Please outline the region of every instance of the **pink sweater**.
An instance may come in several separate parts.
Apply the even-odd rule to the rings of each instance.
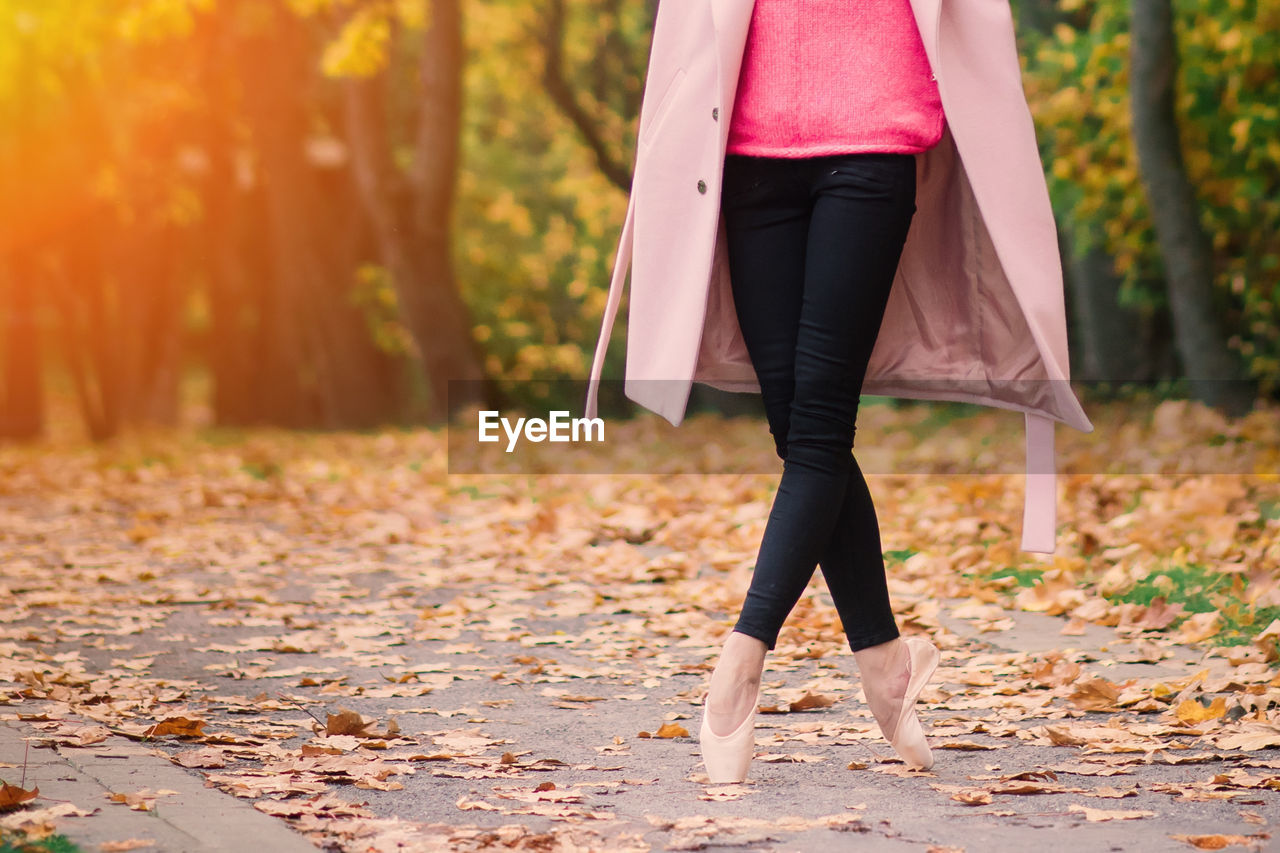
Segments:
[[[772,157],[801,157],[860,152],[921,152],[935,145],[942,136],[945,115],[909,0],[755,0],[728,137],[728,153]]]

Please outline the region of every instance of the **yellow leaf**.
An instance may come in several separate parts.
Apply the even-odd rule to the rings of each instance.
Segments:
[[[688,730],[676,723],[665,723],[656,731],[656,737],[663,738],[690,737]]]
[[[1196,724],[1208,720],[1222,717],[1226,711],[1225,697],[1220,696],[1215,698],[1209,707],[1204,706],[1196,700],[1188,699],[1180,703],[1175,710],[1175,714],[1180,721],[1187,724]]]

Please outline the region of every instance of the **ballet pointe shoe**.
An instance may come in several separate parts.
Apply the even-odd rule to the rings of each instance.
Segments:
[[[703,713],[699,737],[702,757],[710,783],[732,783],[745,781],[754,755],[754,723],[758,696],[745,720],[731,734],[719,735],[712,732],[708,719],[707,707],[710,697],[704,700]]]
[[[933,757],[915,709],[918,697],[934,672],[940,659],[940,652],[930,641],[917,637],[910,637],[903,639],[909,650],[910,675],[902,706],[893,730],[887,737],[891,745],[908,766],[928,771],[933,765]]]

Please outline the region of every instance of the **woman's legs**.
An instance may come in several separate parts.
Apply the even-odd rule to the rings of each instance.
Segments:
[[[784,459],[790,408],[794,386],[794,356],[802,306],[805,253],[808,236],[810,205],[806,194],[794,192],[799,180],[792,162],[730,156],[726,161],[722,202],[728,230],[731,273],[739,322],[760,383],[768,422],[779,457]],[[727,639],[710,683],[705,712],[713,734],[727,734],[735,729],[752,709],[757,695],[767,647],[763,640],[735,630]],[[747,274],[760,258],[768,259],[768,274]],[[749,304],[754,310],[742,310]]]
[[[770,648],[820,560],[854,650],[885,642],[899,635],[888,601],[877,522],[867,486],[851,452],[862,384],[914,210],[915,160],[911,155],[861,155],[769,163],[765,181],[755,190],[726,198],[726,221],[737,311],[762,388],[770,387],[766,407],[776,439],[785,428],[784,469],[767,525],[744,607],[735,630],[758,638]],[[801,291],[798,315],[792,307],[798,268]],[[778,343],[793,336],[796,344],[789,355]],[[796,238],[807,212],[803,243]],[[790,392],[789,407],[777,404]]]
[[[900,636],[891,606],[877,518],[870,490],[855,457],[851,456],[847,487],[840,514],[831,538],[818,561],[851,648],[855,652],[887,642]]]
[[[741,616],[712,679],[712,694],[727,698],[751,683],[745,675],[776,641],[777,634],[820,562],[853,649],[878,668],[902,661],[897,628],[889,604],[877,523],[866,483],[852,456],[854,425],[863,380],[914,209],[915,159],[910,155],[861,155],[795,160],[728,158],[723,200],[736,307],[746,343],[761,384],[766,412],[784,469]],[[747,710],[737,708],[753,694],[709,708],[713,731],[726,732]]]

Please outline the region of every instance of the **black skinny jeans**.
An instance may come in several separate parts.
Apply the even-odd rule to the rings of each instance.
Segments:
[[[721,201],[727,233],[730,269],[737,315],[761,388],[766,417],[784,467],[736,631],[761,639],[773,650],[780,629],[820,564],[852,650],[856,651],[900,636],[889,598],[877,519],[869,489],[852,451],[861,388],[912,217],[915,213],[916,159],[912,154],[878,152],[805,158],[763,158],[730,155],[726,157]]]

